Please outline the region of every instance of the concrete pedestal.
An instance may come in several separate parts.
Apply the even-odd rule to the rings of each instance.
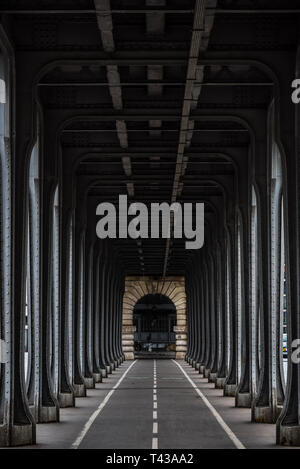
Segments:
[[[39,420],[38,418],[39,423],[45,423],[58,422],[59,420],[59,411],[57,407],[55,406],[42,406],[39,410]]]
[[[95,388],[95,382],[93,376],[92,378],[88,378],[84,377],[84,381],[86,389],[91,389]]]
[[[204,370],[203,374],[205,378],[209,378],[210,374],[210,369],[208,368],[204,368]]]
[[[199,373],[202,374],[204,374],[205,366],[204,365],[200,365],[199,369]]]
[[[208,382],[210,382],[215,383],[217,378],[217,373],[210,373],[208,378]]]
[[[224,396],[231,397],[235,397],[236,391],[236,384],[224,384]]]
[[[74,391],[74,396],[77,397],[86,397],[86,388],[84,384],[75,384],[73,385]]]
[[[220,378],[218,376],[215,382],[215,388],[218,389],[224,389],[225,381],[226,378]]]
[[[102,374],[100,373],[93,373],[93,376],[95,383],[99,383],[102,382]]]
[[[291,426],[280,425],[277,429],[277,444],[283,445],[286,446],[300,446],[300,427],[299,425]]]
[[[101,370],[101,374],[102,378],[107,378],[107,372],[106,368],[104,369],[103,367]]]
[[[236,393],[235,398],[235,406],[241,408],[251,408],[251,397],[250,393]]]
[[[74,407],[75,405],[75,398],[73,393],[60,393],[58,397],[59,404],[60,408]]]
[[[31,445],[36,444],[36,429],[35,424],[28,424],[26,425],[14,425],[10,428],[8,428],[8,425],[0,425],[0,447],[17,446]]]
[[[267,407],[253,406],[252,409],[252,413],[251,418],[252,422],[259,423],[276,423],[277,420],[281,412],[282,408],[272,409],[271,407]]]

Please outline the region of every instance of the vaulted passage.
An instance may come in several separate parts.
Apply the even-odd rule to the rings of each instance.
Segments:
[[[136,327],[136,331],[134,334],[134,339],[135,357],[152,357],[152,353],[157,352],[156,356],[164,357],[175,358],[176,344],[175,332],[173,330],[173,326],[176,325],[176,309],[171,300],[164,296],[160,295],[147,295],[136,303],[133,313],[133,322]]]
[[[39,448],[257,448],[300,446],[300,336],[300,290],[299,69],[299,30],[300,8],[298,0],[0,0],[0,447],[21,446]]]

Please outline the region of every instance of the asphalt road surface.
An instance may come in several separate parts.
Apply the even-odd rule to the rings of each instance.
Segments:
[[[97,384],[95,389],[88,390],[88,397],[76,399],[76,408],[61,409],[61,419],[59,423],[38,424],[38,440],[35,448],[45,449],[62,448],[85,449],[89,448],[110,449],[205,449],[281,448],[275,446],[275,425],[251,423],[251,409],[235,409],[234,398],[223,397],[223,391],[217,389],[184,361],[146,359],[146,360],[126,361],[106,379],[101,383]]]

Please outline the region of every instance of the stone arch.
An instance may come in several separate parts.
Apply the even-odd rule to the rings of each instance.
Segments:
[[[176,359],[184,359],[186,353],[187,345],[186,305],[186,299],[185,282],[184,277],[168,277],[159,279],[152,277],[126,277],[125,282],[125,289],[123,297],[122,335],[122,348],[126,359],[134,359],[134,333],[136,328],[133,324],[133,311],[136,304],[141,298],[149,294],[160,294],[166,296],[173,302],[176,309],[176,326],[173,327],[176,334]]]

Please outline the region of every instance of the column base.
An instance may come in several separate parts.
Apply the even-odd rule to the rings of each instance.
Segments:
[[[196,363],[195,366],[195,368],[198,372],[200,368],[200,363]]]
[[[218,389],[224,389],[225,382],[226,378],[222,377],[217,377],[215,383],[215,388]]]
[[[224,391],[223,395],[226,397],[235,397],[237,384],[224,384]]]
[[[199,373],[202,374],[204,374],[205,366],[204,365],[200,365],[199,369]]]
[[[36,444],[36,429],[35,424],[19,425],[12,425],[11,429],[9,426],[4,424],[5,425],[0,425],[0,447],[22,446],[27,445],[32,445]]]
[[[204,368],[204,370],[203,374],[205,378],[209,378],[210,374],[210,369],[206,368]]]
[[[101,373],[93,373],[93,376],[95,383],[101,383],[102,381],[102,377]]]
[[[41,406],[39,410],[39,414],[38,423],[44,423],[59,422],[59,411],[57,407],[55,406]]]
[[[267,407],[253,406],[252,409],[251,421],[257,423],[276,423],[277,420],[281,412],[282,408],[277,408],[274,413],[274,411],[271,407]]]
[[[111,374],[112,373],[112,369],[111,365],[106,365],[106,368],[107,374]]]
[[[251,408],[251,394],[249,393],[236,393],[236,399],[235,406],[239,408]]]
[[[61,408],[74,407],[75,405],[75,398],[73,393],[59,393],[58,397],[59,407]]]
[[[101,373],[102,379],[105,378],[107,378],[107,372],[106,368],[104,369],[105,368],[101,368]]]
[[[74,396],[77,397],[86,397],[86,388],[84,384],[75,384],[73,385],[74,391]]]
[[[281,423],[277,429],[277,439],[276,443],[280,445],[287,446],[300,446],[300,427],[299,425],[289,426],[281,425]]]
[[[91,379],[90,377],[88,378],[84,377],[84,381],[86,389],[94,389],[95,387],[95,382],[93,376]]]
[[[212,371],[209,375],[208,380],[208,382],[213,383],[215,383],[217,379],[217,373],[212,373]]]
[[[114,362],[114,369],[117,369],[119,365],[118,361],[116,359]]]
[[[194,360],[192,360],[192,367],[195,368],[196,366],[196,361]]]

